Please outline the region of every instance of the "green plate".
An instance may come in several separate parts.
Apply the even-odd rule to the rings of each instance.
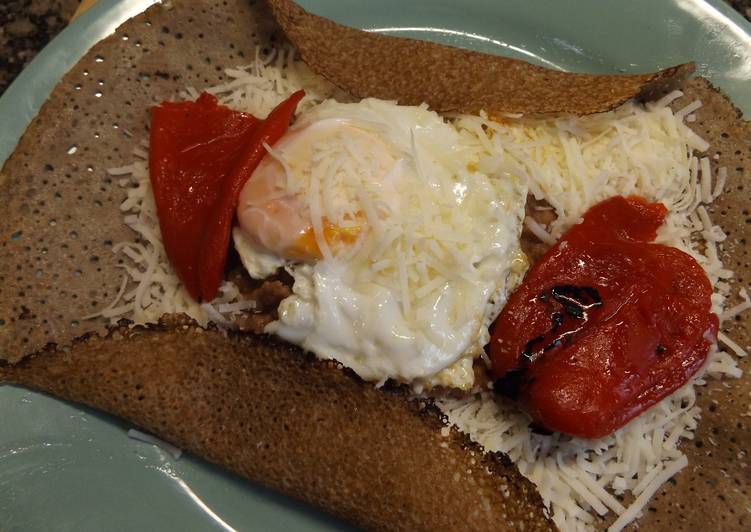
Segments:
[[[158,448],[127,438],[128,425],[112,418],[32,392],[6,386],[0,388],[0,531],[190,530],[231,529],[254,530],[320,530],[347,529],[343,525],[314,510],[232,476],[189,456],[177,460]],[[307,0],[300,3],[312,11],[352,26],[436,41],[521,58],[560,69],[597,72],[638,72],[694,60],[700,72],[727,93],[747,116],[751,111],[751,26],[722,2],[693,0],[580,0],[576,2],[511,0],[413,0],[407,3],[400,0]],[[5,160],[55,84],[92,44],[114,30],[121,22],[152,4],[154,0],[102,0],[55,39],[30,65],[0,99],[0,160]]]

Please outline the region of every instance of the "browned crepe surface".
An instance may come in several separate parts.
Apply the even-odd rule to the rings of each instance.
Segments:
[[[160,6],[129,22],[113,37],[96,46],[60,83],[4,168],[0,192],[3,216],[0,220],[0,320],[0,357],[14,362],[52,342],[64,347],[84,332],[105,330],[105,321],[81,322],[80,317],[109,304],[120,284],[119,258],[111,252],[111,243],[134,238],[123,224],[118,206],[125,194],[104,169],[132,162],[131,149],[147,136],[148,106],[173,96],[188,84],[199,88],[223,81],[222,68],[248,62],[256,44],[268,45],[272,39],[265,10],[244,0],[230,0],[220,7],[208,0],[185,0],[169,11]],[[0,380],[9,378],[118,413],[151,431],[242,473],[318,503],[341,505],[340,513],[365,524],[367,510],[331,491],[339,486],[312,480],[315,475],[309,470],[304,487],[287,485],[283,461],[268,467],[254,463],[258,455],[242,453],[239,427],[223,436],[227,421],[222,412],[185,409],[178,417],[162,407],[200,398],[215,405],[227,400],[228,379],[239,382],[249,352],[292,363],[265,366],[245,388],[263,399],[258,408],[274,409],[284,382],[298,385],[299,367],[314,368],[319,392],[342,393],[353,413],[288,389],[286,399],[326,413],[321,422],[339,430],[353,414],[371,420],[370,445],[356,439],[348,450],[366,461],[374,456],[385,460],[379,441],[386,425],[389,439],[400,431],[435,454],[437,424],[391,394],[380,405],[369,389],[332,369],[295,358],[298,351],[259,346],[257,341],[189,331],[148,331],[133,339],[92,340],[78,345],[67,354],[48,351],[12,370],[0,369]],[[641,522],[648,530],[747,529],[749,525],[749,420],[745,415],[751,402],[750,364],[747,360],[740,362],[747,374],[739,381],[712,382],[699,392],[704,414],[695,442],[684,443],[690,464],[652,503]],[[751,146],[749,127],[721,96],[699,81],[692,82],[689,93],[705,102],[694,127],[721,153],[719,162],[729,169],[728,191],[713,208],[713,217],[729,234],[723,260],[738,273],[740,284],[747,285],[751,272],[748,261],[749,215],[747,184]],[[509,500],[532,513],[540,508],[513,470],[495,461],[515,487]],[[96,375],[112,375],[113,368],[144,377],[142,382],[108,379],[105,386],[90,380]],[[278,424],[270,423],[252,434],[254,443],[279,441]],[[746,318],[728,325],[730,335],[745,346],[750,343]],[[221,376],[211,377],[196,364],[212,356],[216,347]],[[408,477],[382,477],[379,487],[396,491]],[[441,515],[441,505],[428,490],[424,500],[409,503],[424,510],[429,499],[437,503],[430,512]],[[186,435],[188,423],[218,435],[210,442],[201,435]],[[450,453],[464,460],[459,438],[450,436]],[[279,442],[278,461],[294,450],[291,441]],[[151,400],[138,400],[134,385],[148,387]],[[174,345],[163,361],[151,346]],[[448,465],[431,473],[431,489],[439,476],[453,471]],[[201,390],[186,375],[220,387]],[[492,498],[494,515],[511,512]],[[333,462],[323,462],[331,475],[339,473]],[[368,397],[355,409],[354,393]],[[426,424],[427,432],[414,424],[412,414]],[[299,425],[316,436],[317,424]],[[314,447],[305,451],[324,454],[325,446]],[[447,476],[434,492],[452,484]],[[150,378],[169,379],[170,387]],[[143,374],[140,364],[154,370]],[[133,388],[124,400],[125,386]],[[383,518],[401,516],[399,510]]]
[[[171,331],[166,328],[128,338],[93,339],[56,352],[51,345],[39,356],[8,369],[0,366],[0,380],[17,382],[117,414],[147,430],[241,474],[318,505],[350,521],[371,528],[442,529],[515,527],[521,521],[535,530],[549,530],[536,489],[503,458],[484,456],[457,434],[441,437],[438,414],[395,394],[380,393],[330,365],[312,363],[297,350],[190,329]],[[0,196],[6,216],[0,218],[3,252],[0,256],[0,358],[14,362],[53,343],[62,348],[85,332],[105,332],[105,320],[82,321],[80,317],[106,306],[118,291],[122,273],[111,245],[134,237],[123,224],[119,206],[126,193],[105,170],[132,162],[131,150],[147,135],[150,105],[174,96],[187,85],[202,87],[223,81],[223,68],[248,62],[257,47],[274,43],[273,22],[263,6],[238,0],[220,6],[208,0],[186,0],[170,10],[158,6],[125,24],[116,34],[98,45],[61,81],[3,169]]]
[[[743,358],[738,362],[744,373],[741,379],[709,380],[708,386],[697,388],[698,403],[702,408],[702,416],[694,441],[684,441],[682,448],[688,457],[689,465],[661,489],[650,504],[644,518],[639,521],[642,530],[690,531],[701,530],[747,530],[751,529],[751,426],[751,359]],[[725,193],[708,209],[713,222],[720,225],[728,235],[721,257],[725,265],[736,272],[735,287],[749,286],[751,279],[751,262],[749,258],[749,243],[751,239],[751,218],[749,214],[751,159],[751,123],[744,121],[737,110],[704,79],[691,81],[684,103],[699,98],[704,105],[697,113],[697,120],[691,127],[711,144],[708,156],[718,155],[717,166],[725,165],[729,173]],[[751,346],[751,318],[747,311],[737,319],[726,323],[722,331],[748,350]]]
[[[194,453],[246,477],[260,481],[284,493],[306,500],[366,529],[411,530],[550,530],[537,491],[509,462],[498,455],[485,455],[454,429],[444,437],[438,409],[407,398],[404,392],[380,391],[338,368],[334,363],[318,361],[295,348],[261,337],[224,337],[219,333],[186,326],[151,332],[116,332],[114,340],[94,338],[78,344],[71,353],[46,353],[5,369],[5,378],[114,413]]]
[[[533,65],[523,61],[416,40],[383,35],[346,27],[307,12],[291,0],[267,0],[286,35],[312,69],[349,93],[359,97],[376,97],[409,105],[429,104],[434,110],[444,112],[454,111],[474,113],[483,110],[493,113],[557,113],[587,114],[609,110],[633,97],[660,91],[694,71],[693,64],[678,65],[655,73],[635,75],[597,75],[562,72]]]
[[[132,150],[147,139],[151,105],[175,97],[187,86],[203,87],[227,80],[222,69],[251,61],[257,46],[268,46],[272,41],[273,22],[261,3],[235,0],[219,7],[209,0],[184,0],[170,10],[160,6],[126,23],[116,34],[94,47],[62,80],[25,133],[13,155],[7,161],[0,177],[0,194],[4,215],[0,217],[0,324],[0,359],[16,360],[52,342],[62,346],[88,331],[106,332],[106,319],[84,321],[80,318],[108,306],[117,293],[124,272],[118,267],[123,258],[112,253],[112,243],[133,240],[133,234],[123,223],[119,207],[126,194],[115,178],[107,175],[106,169],[132,163]]]

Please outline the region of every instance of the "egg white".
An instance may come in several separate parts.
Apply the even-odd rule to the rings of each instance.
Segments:
[[[266,240],[257,227],[235,228],[232,238],[249,275],[262,279],[283,265],[294,279],[293,294],[279,306],[279,318],[265,329],[326,359],[336,359],[366,380],[383,382],[389,378],[419,386],[443,386],[469,389],[474,381],[472,363],[488,340],[488,327],[504,303],[511,283],[527,266],[519,246],[527,182],[504,170],[486,128],[460,128],[426,108],[401,106],[371,98],[351,105],[327,101],[300,115],[286,143],[283,138],[268,155],[278,161],[280,190],[308,209],[322,256],[316,260],[292,261],[265,247]],[[331,249],[322,230],[322,221],[359,227],[358,241],[342,250]],[[238,210],[242,222],[242,202]]]

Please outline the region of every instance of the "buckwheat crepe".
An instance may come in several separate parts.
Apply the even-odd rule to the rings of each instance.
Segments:
[[[221,82],[223,68],[247,61],[257,46],[274,46],[285,38],[265,5],[243,0],[229,0],[221,5],[205,0],[182,0],[168,7],[157,6],[123,25],[116,34],[95,46],[58,85],[4,166],[0,180],[2,254],[0,258],[0,320],[0,379],[105,410],[193,453],[248,478],[314,504],[362,527],[384,529],[551,529],[537,491],[503,456],[486,454],[456,430],[442,431],[441,415],[426,401],[414,400],[401,388],[378,391],[346,370],[264,336],[224,334],[172,317],[153,327],[109,329],[106,319],[83,321],[79,318],[107,305],[119,290],[121,275],[112,243],[133,239],[118,210],[125,193],[104,170],[129,163],[134,137],[147,138],[150,105],[172,98],[188,85],[203,87]],[[748,469],[750,364],[742,359],[743,378],[730,382],[713,381],[699,391],[703,417],[694,442],[683,443],[690,465],[654,498],[639,525],[649,530],[748,529],[751,474]],[[686,83],[684,91],[703,102],[693,126],[728,169],[727,192],[714,203],[712,217],[729,235],[722,260],[736,271],[741,286],[750,277],[747,240],[751,237],[747,182],[751,156],[751,128],[727,99],[702,78]],[[647,76],[610,100],[582,107],[537,107],[528,112],[603,110],[635,94],[655,78]],[[727,333],[742,346],[751,343],[749,318],[743,316],[728,326]],[[373,82],[345,76],[342,85],[358,96],[372,95]],[[429,98],[452,110],[448,85]],[[472,101],[472,94],[462,97],[467,109],[488,106],[488,101]],[[437,45],[429,61],[450,57]],[[289,35],[310,56],[302,35]],[[99,80],[106,82],[102,97],[95,96]],[[393,86],[392,98],[407,87]],[[310,60],[324,72],[330,66]],[[277,11],[288,3],[272,2]]]

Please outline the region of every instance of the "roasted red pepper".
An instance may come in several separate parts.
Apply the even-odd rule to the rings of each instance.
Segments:
[[[264,155],[263,142],[272,145],[285,133],[297,104],[305,94],[300,90],[277,107],[265,120],[260,121],[248,114],[237,112],[219,104],[216,98],[204,92],[196,102],[163,103],[153,109],[150,144],[150,172],[162,237],[168,257],[178,276],[194,299],[208,301],[215,298],[227,258],[230,232],[240,190]]]
[[[201,243],[212,207],[221,194],[223,183],[244,148],[248,143],[258,122],[253,116],[233,111],[219,104],[215,97],[205,93],[195,102],[166,102],[152,109],[150,144],[150,175],[165,250],[179,278],[193,297],[198,299],[202,296],[199,265],[203,248]]]
[[[718,319],[711,311],[711,285],[700,265],[691,257],[678,249],[652,243],[667,211],[664,206],[636,197],[614,197],[591,208],[529,272],[493,326],[490,350],[496,390],[520,402],[537,424],[547,429],[587,438],[601,437],[611,433],[686,383],[704,362],[717,333]]]
[[[267,152],[263,144],[273,146],[287,130],[299,102],[306,94],[301,90],[296,92],[274,109],[255,129],[240,156],[235,162],[229,175],[224,181],[221,191],[211,210],[202,242],[203,254],[200,261],[201,281],[201,290],[204,300],[212,300],[221,281],[228,251],[231,228],[239,200],[240,191]]]

